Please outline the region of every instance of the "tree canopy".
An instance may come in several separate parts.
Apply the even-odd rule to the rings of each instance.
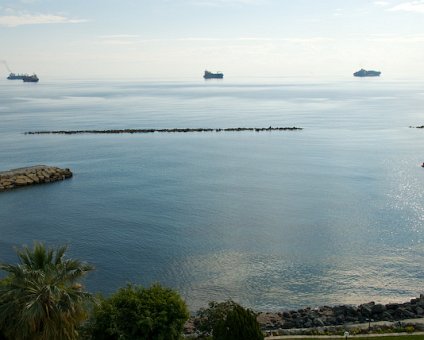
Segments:
[[[209,303],[209,307],[198,312],[198,328],[205,334],[212,334],[214,340],[238,340],[242,339],[257,340],[262,340],[264,337],[256,318],[256,314],[252,311],[244,308],[238,304],[231,300],[219,303],[214,301]]]
[[[66,246],[59,247],[55,249],[48,249],[43,243],[35,243],[33,249],[25,247],[17,251],[19,261],[18,265],[6,264],[0,264],[0,269],[7,273],[7,277],[0,286],[0,329],[8,339],[33,339],[37,340],[60,339],[76,339],[78,335],[78,328],[81,322],[87,318],[86,307],[91,298],[90,294],[84,291],[80,281],[93,267],[78,260],[65,258]]]
[[[103,298],[98,306],[93,309],[93,315],[88,327],[93,339],[129,339],[164,340],[173,340],[180,339],[185,321],[188,319],[189,315],[186,305],[177,292],[157,284],[154,285],[149,288],[129,284],[125,287],[120,289],[108,298]]]

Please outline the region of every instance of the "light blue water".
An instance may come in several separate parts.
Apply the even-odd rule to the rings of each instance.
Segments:
[[[419,165],[424,159],[424,131],[407,127],[424,124],[424,82],[392,81],[381,78],[338,81],[275,79],[227,81],[158,81],[154,82],[114,81],[42,80],[38,85],[0,79],[0,170],[42,164],[71,168],[75,174],[71,180],[49,185],[26,188],[0,194],[0,261],[17,261],[13,247],[39,240],[51,245],[70,244],[70,255],[93,263],[97,270],[88,277],[87,284],[91,291],[111,292],[129,281],[146,285],[156,282],[178,289],[193,311],[209,301],[230,298],[255,309],[269,310],[326,304],[401,301],[423,292],[424,266],[424,171]],[[263,127],[271,126],[304,126],[304,131],[125,135],[23,135],[28,130],[201,127]]]

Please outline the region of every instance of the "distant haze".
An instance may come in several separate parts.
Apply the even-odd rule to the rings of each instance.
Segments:
[[[349,76],[360,68],[381,70],[386,77],[424,77],[424,1],[389,0],[385,1],[305,0],[123,0],[117,1],[89,0],[60,1],[44,0],[1,0],[0,5],[0,60],[6,60],[14,72],[35,72],[41,76],[90,77],[200,77],[204,69],[223,72],[227,77],[256,76]],[[8,73],[7,68],[0,64],[0,75]]]

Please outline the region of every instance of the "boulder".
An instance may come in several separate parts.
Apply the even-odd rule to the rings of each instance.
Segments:
[[[386,306],[385,306],[381,304],[377,304],[373,306],[372,305],[371,310],[372,314],[380,314],[384,312],[385,310],[386,312]]]
[[[27,185],[27,181],[26,179],[22,177],[18,177],[15,182],[15,185],[18,186],[25,186]]]
[[[325,325],[324,321],[320,318],[317,318],[313,320],[313,322],[314,326],[319,327],[324,327]]]

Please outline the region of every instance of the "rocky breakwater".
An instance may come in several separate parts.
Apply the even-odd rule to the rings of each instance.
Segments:
[[[0,192],[10,190],[16,188],[25,186],[45,183],[49,183],[59,181],[72,177],[72,173],[70,169],[63,169],[56,167],[41,165],[29,167],[16,169],[0,172]]]
[[[130,134],[141,133],[139,134],[160,133],[172,133],[215,132],[241,132],[250,131],[259,132],[282,131],[292,131],[303,130],[303,128],[297,127],[274,127],[271,126],[267,127],[245,127],[223,128],[182,128],[160,129],[121,129],[99,130],[65,130],[43,131],[30,131],[23,133],[26,135],[59,134],[73,135],[78,134],[122,134],[126,133]]]
[[[264,330],[269,330],[318,327],[342,325],[346,324],[363,323],[381,321],[398,321],[407,319],[424,318],[424,293],[418,298],[413,299],[408,302],[403,303],[377,304],[373,302],[366,303],[358,306],[345,305],[333,306],[325,306],[317,308],[309,308],[275,313],[263,312],[258,314],[258,321]]]

